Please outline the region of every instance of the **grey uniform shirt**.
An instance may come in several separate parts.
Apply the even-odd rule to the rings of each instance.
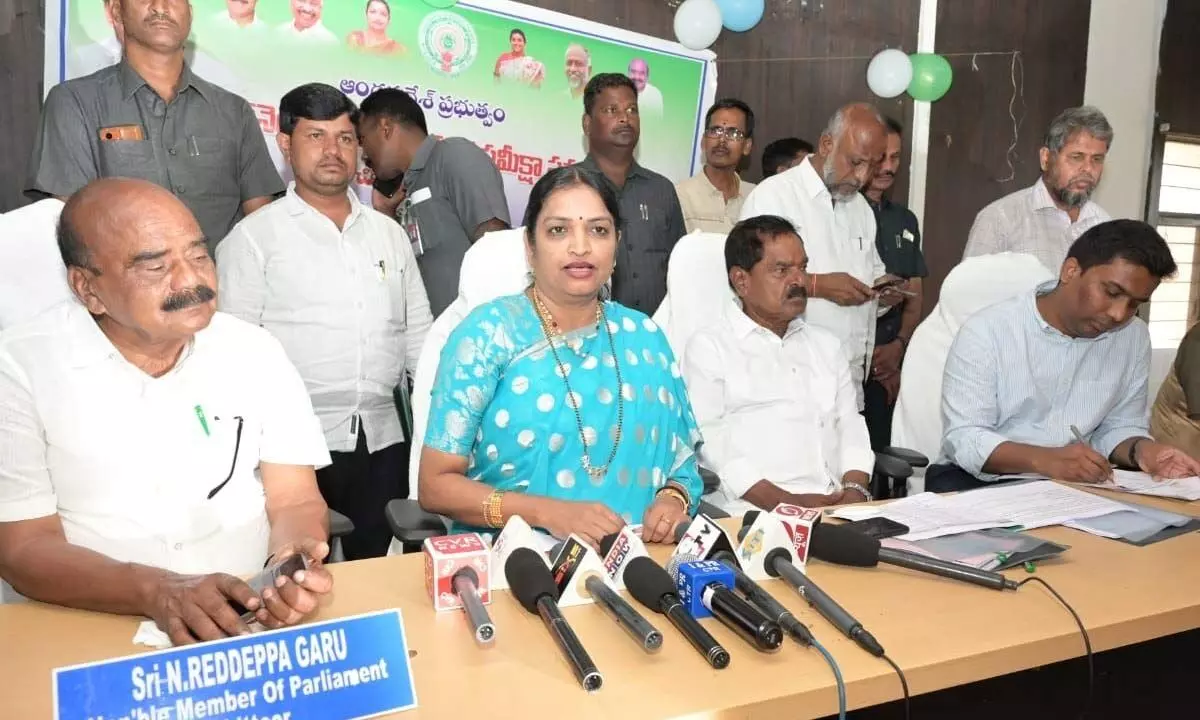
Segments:
[[[413,243],[433,316],[437,317],[457,297],[462,261],[478,226],[494,218],[511,225],[502,178],[490,156],[466,138],[447,138],[440,141],[430,135],[421,145],[404,177],[402,186],[407,194],[400,208],[400,219]]]
[[[613,300],[651,316],[655,312],[666,294],[667,265],[671,250],[687,231],[674,184],[665,177],[634,163],[630,169],[623,186],[619,188],[609,181],[589,154],[578,166],[596,173],[618,196],[622,217],[621,240],[618,245],[616,266],[612,278]]]
[[[43,195],[68,196],[100,177],[125,177],[143,179],[171,190],[195,214],[212,251],[242,216],[242,201],[283,192],[284,186],[272,162],[256,117],[245,99],[201,79],[184,66],[173,101],[167,103],[124,61],[89,75],[54,86],[45,100],[39,134],[35,140],[25,194],[37,198]],[[129,139],[102,139],[103,133],[122,127]],[[142,140],[135,137],[139,128]]]

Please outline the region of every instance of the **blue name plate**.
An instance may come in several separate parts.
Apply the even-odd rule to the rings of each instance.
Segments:
[[[401,613],[396,609],[171,649],[136,656],[56,669],[54,673],[54,716],[61,720],[195,720],[203,718],[227,718],[231,720],[348,720],[409,709],[417,704]]]

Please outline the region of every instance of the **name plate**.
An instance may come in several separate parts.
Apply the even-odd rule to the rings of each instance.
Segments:
[[[231,720],[303,720],[309,718],[348,720],[414,708],[417,704],[401,613],[395,609],[104,661],[56,669],[53,682],[55,717],[64,720],[194,720],[204,718],[227,718]]]

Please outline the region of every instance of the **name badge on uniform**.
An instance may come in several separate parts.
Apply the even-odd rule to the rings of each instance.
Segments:
[[[107,127],[99,129],[99,137],[102,142],[121,141],[143,141],[145,138],[143,128],[139,125],[134,124],[118,126]]]
[[[422,194],[419,192],[406,197],[400,209],[399,220],[409,238],[414,256],[419,257],[423,255],[424,247],[422,242],[420,225],[413,207],[421,201],[416,198]],[[428,193],[428,189],[424,188],[424,192]],[[427,194],[421,199],[427,199]]]
[[[915,239],[913,235],[909,230],[905,229],[897,238],[897,248],[901,247],[901,242],[902,240],[909,243],[913,243]]]

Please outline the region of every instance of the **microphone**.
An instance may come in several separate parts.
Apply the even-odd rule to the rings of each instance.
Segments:
[[[882,547],[878,540],[847,527],[832,525],[817,525],[814,529],[811,549],[813,556],[830,563],[862,567],[873,567],[882,562],[952,579],[970,583],[997,590],[1016,589],[1018,584],[1000,573],[987,571],[902,550]]]
[[[715,639],[685,608],[677,594],[675,586],[667,572],[647,556],[634,557],[626,566],[624,575],[626,586],[632,596],[642,605],[665,616],[679,630],[714,669],[724,669],[730,664],[730,655]]]
[[[647,652],[656,652],[662,647],[663,635],[644,618],[623,598],[608,586],[602,579],[595,575],[589,575],[584,582],[587,591],[600,607],[628,633]]]
[[[547,629],[554,638],[583,688],[589,693],[597,691],[602,685],[602,677],[576,635],[562,614],[557,603],[559,594],[549,570],[541,556],[535,551],[528,548],[519,547],[512,550],[505,563],[505,574],[514,596],[529,613],[539,615]]]
[[[782,578],[794,587],[807,602],[840,631],[872,655],[879,657],[885,655],[885,650],[857,620],[825,593],[790,561],[790,555],[785,548],[777,547],[767,552],[764,562],[765,571],[773,577]]]
[[[476,641],[480,644],[488,644],[494,639],[495,628],[486,609],[481,600],[477,590],[479,586],[479,576],[471,566],[463,566],[452,576],[452,586],[462,605],[472,627]]]
[[[779,624],[763,615],[758,609],[729,589],[726,581],[731,580],[733,575],[723,564],[713,561],[697,561],[693,556],[677,555],[672,557],[667,567],[668,573],[683,592],[685,599],[690,598],[694,607],[697,598],[712,615],[760,651],[771,652],[779,649],[783,640],[783,631]]]
[[[718,551],[713,558],[727,566],[734,574],[736,588],[743,593],[752,604],[769,618],[776,622],[801,645],[811,646],[815,639],[810,630],[788,610],[756,582],[740,570],[735,556],[730,551]]]
[[[647,621],[625,600],[610,587],[602,575],[603,571],[594,552],[585,544],[572,536],[566,542],[560,543],[551,551],[555,559],[551,570],[561,597],[571,594],[582,600],[591,599],[614,620],[647,652],[654,652],[661,648],[663,638],[661,633]]]

